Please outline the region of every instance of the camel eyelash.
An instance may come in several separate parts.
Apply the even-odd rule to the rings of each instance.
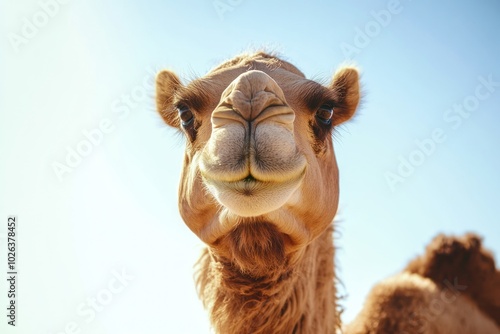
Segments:
[[[310,86],[305,89],[302,97],[306,107],[310,110],[315,113],[320,107],[324,106],[328,106],[332,108],[338,107],[335,101],[334,96],[332,96],[332,92],[326,88],[317,84],[318,83],[311,83]],[[319,85],[322,89],[317,89]]]

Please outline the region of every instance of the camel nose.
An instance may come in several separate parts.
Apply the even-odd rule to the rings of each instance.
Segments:
[[[267,74],[258,70],[252,70],[244,73],[237,77],[226,89],[222,94],[219,111],[224,112],[224,110],[230,109],[241,117],[245,122],[253,122],[263,118],[268,118],[263,111],[267,109],[275,109],[282,110],[286,109],[286,113],[279,112],[281,123],[293,123],[294,115],[290,108],[288,108],[284,94],[279,85]],[[217,118],[226,119],[223,114],[218,114],[216,111],[213,115],[214,127],[218,122]],[[276,114],[276,112],[270,112],[269,114]],[[270,107],[279,107],[277,108],[268,108]]]
[[[224,91],[218,104],[211,116],[212,127],[209,139],[203,149],[199,165],[200,171],[206,180],[221,182],[239,183],[243,188],[231,188],[237,192],[254,191],[247,187],[253,187],[256,183],[263,184],[267,182],[286,182],[301,178],[305,169],[306,159],[297,147],[294,130],[295,111],[287,104],[284,93],[276,81],[270,76],[262,71],[252,70],[241,74],[232,81]],[[220,198],[219,190],[226,196],[234,196],[233,192],[223,190],[218,184],[211,188]]]

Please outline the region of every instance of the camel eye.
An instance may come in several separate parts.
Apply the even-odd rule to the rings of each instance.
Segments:
[[[177,109],[179,114],[180,120],[181,118],[181,123],[183,127],[187,127],[193,123],[194,117],[194,116],[191,110],[186,106],[178,106]]]
[[[323,105],[317,110],[316,115],[316,119],[322,124],[326,125],[330,125],[333,114],[333,107],[329,105]]]

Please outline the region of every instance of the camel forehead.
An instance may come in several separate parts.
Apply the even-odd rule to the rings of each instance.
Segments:
[[[209,74],[218,72],[227,69],[238,67],[245,67],[251,69],[256,66],[261,67],[263,65],[267,68],[271,70],[280,68],[300,76],[304,77],[304,74],[293,65],[290,63],[283,60],[276,56],[271,55],[264,52],[258,52],[253,54],[246,54],[237,56],[219,65],[215,68],[209,72]]]
[[[223,87],[227,87],[232,82],[244,73],[255,70],[257,70],[265,73],[271,77],[279,83],[303,81],[307,81],[306,77],[292,65],[286,66],[278,60],[275,61],[266,59],[255,59],[238,63],[230,66],[226,66],[218,67],[211,71],[205,76],[196,80],[200,81],[202,85],[214,85]]]
[[[243,73],[254,70],[258,70],[266,73],[277,82],[280,86],[285,85],[284,90],[288,87],[294,91],[295,95],[303,97],[307,105],[313,106],[317,100],[320,100],[329,93],[327,89],[317,82],[306,79],[303,73],[298,70],[295,66],[276,57],[261,53],[248,56],[238,56],[220,65],[212,70],[205,76],[194,80],[183,89],[177,92],[176,101],[183,101],[199,110],[206,108],[213,109],[219,100],[223,91],[236,79]]]

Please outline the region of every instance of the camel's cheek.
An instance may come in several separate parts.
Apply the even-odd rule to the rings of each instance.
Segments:
[[[207,190],[202,180],[198,166],[199,152],[190,157],[186,154],[179,190],[179,208],[181,216],[188,227],[199,237],[205,227],[217,214],[217,209],[216,201]]]

